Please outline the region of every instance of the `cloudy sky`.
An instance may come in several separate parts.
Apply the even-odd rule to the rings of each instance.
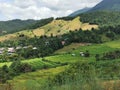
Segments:
[[[24,20],[27,19],[38,19],[50,17],[59,17],[68,15],[77,10],[87,7],[92,7],[101,1],[102,0],[0,0],[0,21],[3,20],[20,19]]]

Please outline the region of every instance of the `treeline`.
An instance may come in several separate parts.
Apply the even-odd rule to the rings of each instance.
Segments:
[[[78,15],[82,18],[80,18],[82,22],[85,22],[83,23],[88,22],[91,24],[98,24],[100,26],[109,26],[109,25],[113,26],[120,25],[120,12],[116,12],[118,11],[114,12],[116,11],[95,11],[97,12],[92,12]]]
[[[103,26],[113,26],[120,25],[120,12],[114,11],[94,11],[96,12],[91,12],[83,13],[74,17],[69,17],[71,16],[67,17],[63,17],[57,18],[57,20],[61,19],[66,20],[71,20],[79,16],[80,16],[80,21],[82,21],[84,23],[96,24],[100,26],[100,27]]]
[[[26,29],[35,29],[43,26],[53,21],[54,19],[52,16],[51,18],[43,19],[40,20],[34,24],[27,27]]]
[[[104,60],[112,60],[119,59],[120,57],[120,50],[116,50],[112,52],[108,52],[101,55],[97,54],[96,55],[95,57],[97,61]]]
[[[16,19],[16,20],[2,21],[0,21],[0,35],[4,35],[5,34],[17,32],[23,30],[25,30],[23,29],[29,26],[32,25],[37,22],[39,21],[35,20],[22,20]]]

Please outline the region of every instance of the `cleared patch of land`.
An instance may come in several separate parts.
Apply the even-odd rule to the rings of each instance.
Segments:
[[[55,54],[62,54],[68,52],[68,53],[71,52],[71,51],[76,49],[82,46],[90,45],[87,43],[73,43],[68,46],[65,46],[65,47],[56,51]]]

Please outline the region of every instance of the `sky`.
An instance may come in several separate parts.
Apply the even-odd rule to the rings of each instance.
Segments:
[[[29,19],[35,19],[35,20],[51,17],[56,17],[54,18],[59,17],[66,16],[77,10],[84,9],[82,8],[88,7],[92,7],[94,6],[102,0],[0,0],[0,21],[3,21],[15,19],[20,19],[24,20]]]

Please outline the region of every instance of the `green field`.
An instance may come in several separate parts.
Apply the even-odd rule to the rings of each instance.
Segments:
[[[115,41],[109,42],[102,44],[95,44],[88,46],[84,45],[86,46],[80,46],[74,50],[71,48],[75,47],[76,44],[71,44],[74,46],[71,46],[71,45],[66,48],[65,46],[63,49],[57,51],[56,53],[60,55],[58,55],[49,57],[46,57],[47,60],[58,62],[68,62],[69,64],[69,62],[84,61],[84,60],[95,61],[95,55],[98,54],[103,54],[103,53],[116,50],[120,48],[120,40]],[[80,56],[80,52],[85,52],[87,50],[90,52],[91,56],[92,57],[87,58]],[[75,54],[75,56],[70,55],[72,54]],[[67,50],[68,47],[69,50]],[[65,54],[60,54],[63,53]]]
[[[29,63],[33,67],[37,69],[37,71],[29,73],[23,74],[21,74],[21,75],[14,78],[13,80],[9,81],[13,85],[15,89],[13,90],[22,90],[23,88],[27,88],[23,90],[34,90],[33,88],[33,87],[37,88],[35,90],[39,90],[39,89],[43,83],[44,85],[46,80],[49,77],[51,77],[59,73],[60,72],[64,71],[67,66],[60,66],[61,63],[69,63],[67,64],[75,62],[80,61],[95,62],[96,61],[95,58],[95,54],[102,54],[106,52],[113,51],[119,49],[120,49],[120,40],[115,40],[117,41],[113,41],[101,44],[92,44],[88,46],[89,45],[78,45],[77,48],[73,48],[77,45],[76,44],[72,44],[63,48],[63,49],[56,51],[58,52],[52,55],[54,56],[50,56],[43,58],[48,61],[47,62],[42,60],[42,58],[37,58],[28,60],[24,60],[21,62],[25,63]],[[89,58],[84,57],[80,56],[79,52],[86,52],[84,51],[89,50],[90,54],[91,54]],[[11,63],[12,62],[7,62],[5,63],[0,63],[0,66],[6,65],[5,64],[9,66]],[[44,67],[50,68],[48,69],[44,69]],[[70,55],[72,54],[75,54],[75,56]],[[120,59],[115,60],[118,61],[120,61]],[[102,63],[103,63],[103,61],[99,62]],[[38,70],[41,69],[43,70]],[[20,85],[21,87],[18,86]]]

